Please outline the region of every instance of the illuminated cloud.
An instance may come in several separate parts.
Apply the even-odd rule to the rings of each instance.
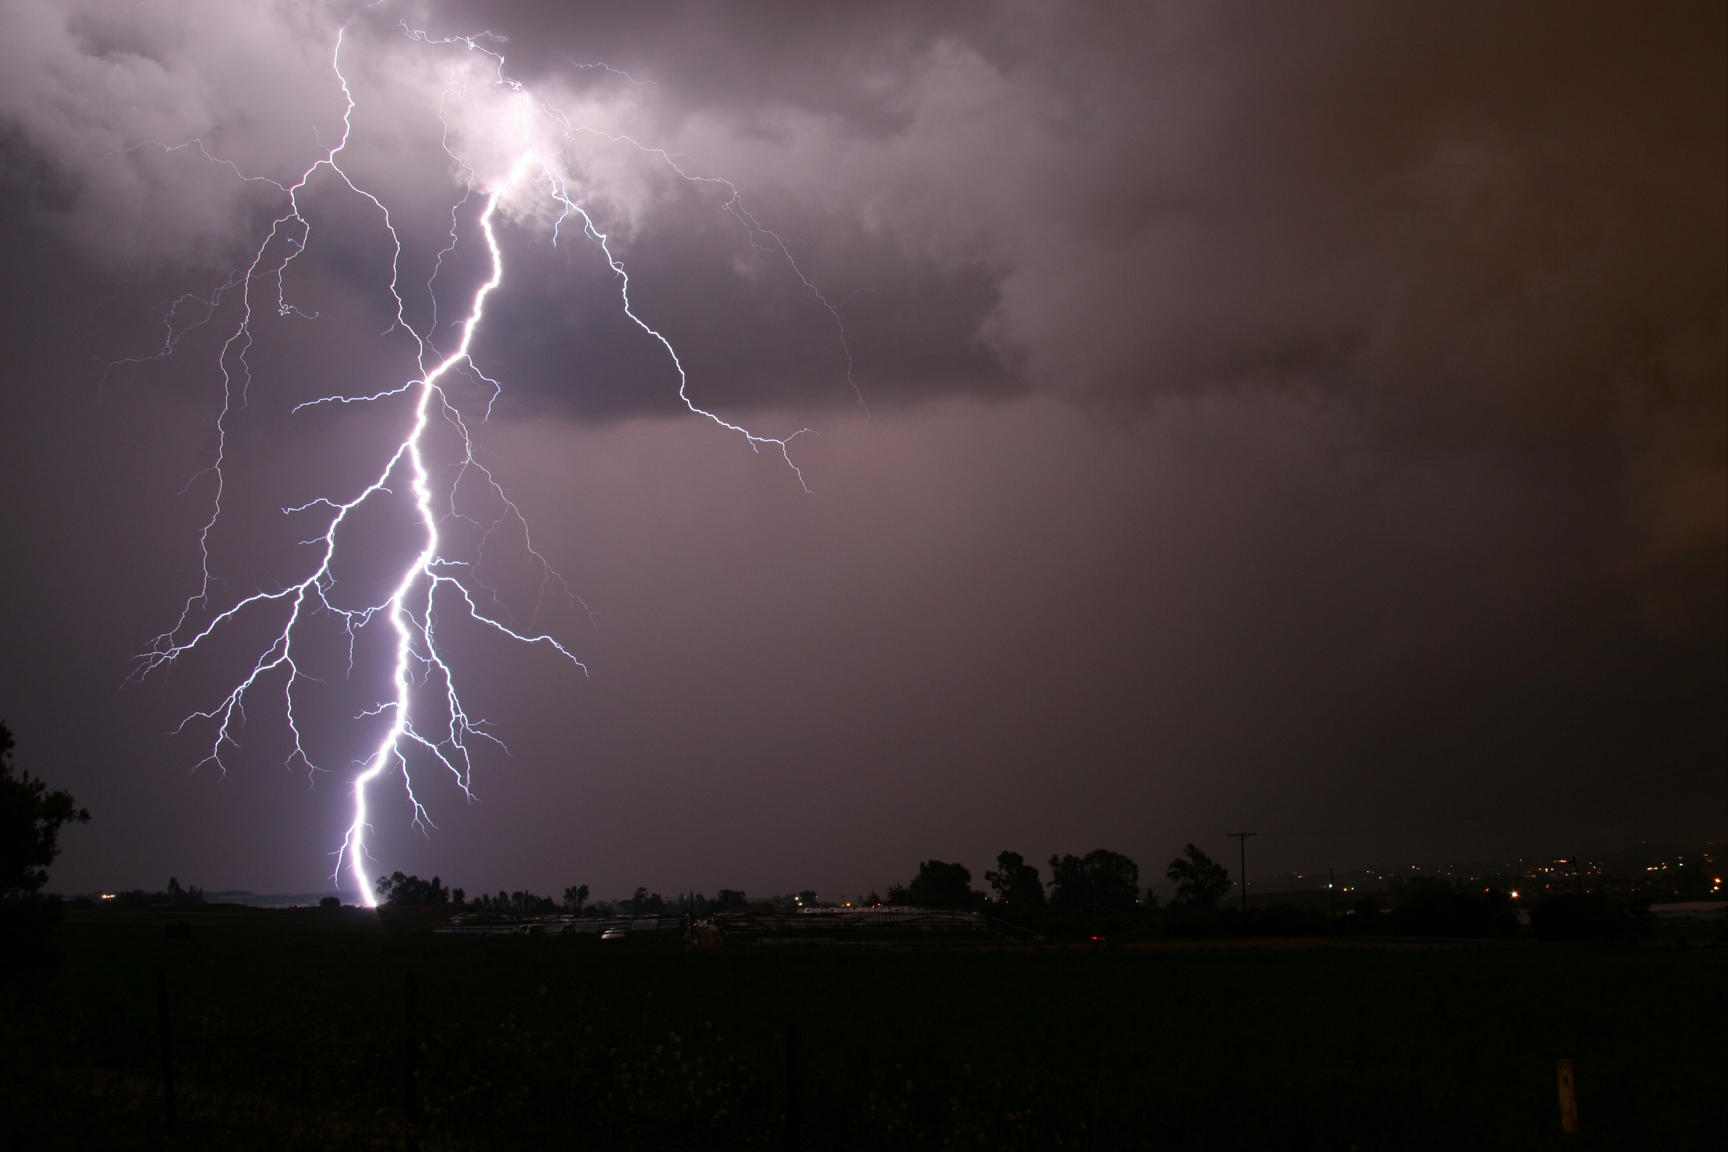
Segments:
[[[1631,812],[1702,811],[1721,795],[1722,587],[1728,554],[1728,161],[1720,4],[1673,4],[1632,15],[1574,5],[1067,5],[996,3],[559,5],[478,0],[361,10],[353,79],[364,96],[356,179],[380,190],[403,233],[409,319],[427,322],[425,283],[448,237],[453,169],[433,110],[443,98],[457,151],[490,176],[526,141],[559,137],[461,43],[435,49],[402,36],[398,17],[438,38],[492,29],[515,74],[583,129],[559,159],[629,267],[643,314],[675,339],[701,404],[798,441],[815,500],[769,461],[688,423],[660,349],[617,313],[616,281],[590,245],[544,243],[559,212],[548,198],[512,195],[500,208],[513,265],[476,356],[506,386],[482,435],[549,554],[596,611],[564,621],[597,676],[566,695],[546,669],[488,665],[499,716],[518,703],[520,791],[563,813],[684,805],[652,848],[591,822],[592,858],[699,861],[716,810],[767,856],[847,850],[874,861],[958,856],[941,837],[963,814],[975,873],[1006,844],[1027,854],[1187,842],[1197,825],[1257,828],[1256,802],[1321,843],[1367,836],[1399,805],[1431,813],[1428,835],[1506,841],[1534,811],[1553,829],[1631,827]],[[188,153],[133,145],[196,138],[249,173],[291,180],[341,127],[326,48],[348,6],[8,2],[0,59],[8,261],[30,288],[7,318],[19,473],[46,502],[14,501],[6,529],[35,562],[6,572],[14,596],[42,610],[7,622],[10,650],[40,653],[46,673],[9,689],[45,714],[109,681],[178,595],[198,521],[173,495],[209,456],[211,379],[186,361],[102,368],[158,346],[160,304],[222,282],[281,195]],[[350,391],[407,377],[368,217],[320,191],[322,254],[291,285],[320,322],[271,324],[259,338],[260,395],[293,403],[335,377]],[[304,410],[288,426],[258,407],[240,428],[255,469],[234,475],[233,588],[266,587],[277,509],[354,478],[375,429],[351,411]],[[564,842],[502,788],[418,854],[470,850],[476,871],[523,869]],[[153,781],[185,763],[143,716],[184,711],[152,686],[124,694],[114,725],[64,737],[75,761],[148,748]],[[620,137],[665,149],[687,174],[733,178],[821,297],[725,208],[724,186],[691,183]],[[106,539],[125,539],[141,558],[136,582],[97,577]],[[495,554],[488,578],[511,605],[533,604],[538,586]],[[780,804],[797,795],[845,799],[852,813],[793,821]],[[468,247],[442,265],[451,286],[484,272]],[[90,536],[42,535],[55,520],[91,524]],[[951,795],[994,797],[957,816]]]

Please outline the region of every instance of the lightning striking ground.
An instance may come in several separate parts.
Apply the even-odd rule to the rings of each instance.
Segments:
[[[614,278],[621,312],[660,349],[677,379],[677,394],[689,412],[778,455],[804,485],[790,449],[805,428],[780,437],[763,435],[697,404],[674,341],[638,314],[627,269],[563,164],[558,148],[585,133],[651,158],[679,180],[720,190],[723,210],[742,225],[751,245],[777,255],[833,320],[846,361],[846,382],[857,392],[840,312],[800,270],[784,240],[755,220],[731,181],[689,173],[672,155],[624,135],[578,124],[508,75],[492,34],[439,39],[403,24],[401,34],[426,51],[456,51],[484,59],[485,83],[506,102],[492,144],[507,143],[508,164],[497,174],[484,174],[453,140],[445,103],[466,91],[454,70],[437,109],[445,151],[455,170],[448,245],[437,254],[426,287],[431,319],[414,323],[402,283],[404,244],[384,193],[353,177],[350,157],[358,99],[349,77],[349,24],[335,31],[328,66],[343,105],[340,137],[290,181],[249,174],[197,141],[138,144],[188,156],[279,197],[280,206],[248,258],[207,295],[186,294],[165,307],[163,344],[153,353],[109,366],[173,357],[187,333],[212,325],[223,332],[215,363],[221,389],[211,463],[193,479],[213,489],[207,514],[196,534],[201,578],[174,623],[141,653],[134,675],[148,675],[200,648],[215,635],[261,618],[277,621],[249,666],[215,704],[189,713],[176,730],[207,724],[213,736],[203,764],[226,772],[251,700],[277,687],[292,744],[287,760],[314,775],[326,772],[309,750],[297,709],[304,686],[314,680],[307,632],[317,615],[341,622],[352,674],[357,646],[382,631],[390,671],[388,688],[355,717],[384,723],[352,782],[352,812],[334,854],[337,883],[346,875],[361,903],[374,904],[369,840],[376,790],[387,778],[399,780],[415,827],[433,824],[415,785],[427,766],[446,772],[470,799],[475,742],[502,743],[463,704],[455,668],[439,646],[439,613],[456,614],[514,643],[545,647],[584,675],[586,666],[552,634],[517,627],[496,608],[470,562],[456,555],[443,529],[458,512],[458,490],[472,475],[500,503],[542,576],[542,590],[563,580],[535,548],[518,507],[478,458],[468,422],[446,388],[450,378],[464,374],[489,388],[484,420],[502,387],[475,364],[471,352],[508,263],[498,230],[507,205],[535,198],[553,215],[549,241],[557,246],[568,226],[597,248]],[[329,177],[366,207],[392,254],[387,291],[393,303],[392,328],[412,340],[417,372],[373,390],[335,392],[293,405],[292,412],[327,406],[405,407],[401,435],[382,446],[370,478],[348,493],[321,496],[281,511],[314,527],[301,542],[311,553],[296,579],[223,601],[211,541],[225,515],[232,420],[250,402],[252,349],[259,316],[316,320],[293,301],[286,275],[315,241],[304,200],[320,177]],[[381,597],[357,606],[337,594],[336,564],[362,511],[405,500],[418,541]],[[466,296],[453,344],[440,349],[437,282],[449,256],[476,234],[483,243],[485,279]],[[429,460],[434,425],[454,433],[455,459]],[[513,141],[526,121],[542,126],[552,146]],[[480,205],[469,229],[460,220],[471,201]],[[443,469],[456,479],[436,484]]]

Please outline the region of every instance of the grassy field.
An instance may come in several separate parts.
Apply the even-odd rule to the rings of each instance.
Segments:
[[[4,985],[4,1089],[10,1148],[687,1148],[1490,1149],[1715,1147],[1728,1129],[1722,1035],[1728,948],[1400,942],[894,949],[832,947],[689,950],[664,941],[453,937],[384,927],[373,915],[210,908],[188,915],[108,911],[70,915],[55,935],[53,968]],[[1560,1133],[1554,1061],[1563,1056],[1576,1065],[1581,1135]],[[190,921],[189,938],[166,939],[166,921]],[[172,1076],[174,1113],[167,1116],[164,1069]]]

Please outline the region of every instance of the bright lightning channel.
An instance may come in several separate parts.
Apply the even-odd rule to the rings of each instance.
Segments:
[[[202,579],[175,622],[140,655],[135,675],[142,676],[181,658],[242,618],[278,609],[283,621],[242,677],[215,705],[188,713],[175,731],[197,721],[214,725],[211,747],[202,761],[226,772],[225,752],[240,747],[234,729],[245,721],[248,698],[273,676],[282,678],[282,707],[293,744],[288,759],[317,774],[296,714],[297,688],[312,677],[301,667],[300,647],[308,618],[322,611],[342,620],[352,669],[357,636],[382,620],[391,631],[391,686],[386,697],[356,718],[388,717],[389,723],[352,783],[352,812],[335,856],[333,879],[340,885],[345,871],[360,901],[371,906],[377,899],[369,876],[372,793],[381,780],[399,774],[416,828],[433,823],[416,793],[410,754],[419,753],[448,772],[469,799],[473,739],[502,743],[464,709],[453,670],[436,643],[437,605],[458,602],[465,617],[521,644],[546,646],[585,674],[588,669],[553,636],[516,629],[477,603],[465,563],[445,554],[427,455],[427,430],[439,420],[458,434],[457,475],[475,471],[527,536],[527,526],[499,483],[477,460],[467,424],[444,390],[444,378],[464,368],[498,392],[498,384],[471,362],[470,349],[485,320],[488,300],[505,279],[506,262],[496,229],[505,198],[535,185],[557,210],[551,241],[556,246],[565,223],[576,222],[616,277],[622,313],[661,347],[678,378],[678,394],[690,412],[744,438],[752,449],[777,452],[803,486],[790,446],[805,428],[782,437],[764,436],[698,405],[690,396],[687,372],[671,340],[634,311],[628,273],[598,223],[572,192],[555,156],[526,147],[484,194],[476,222],[489,259],[487,278],[473,292],[454,347],[440,354],[432,338],[438,325],[433,280],[459,240],[458,211],[477,192],[475,170],[452,147],[444,106],[438,110],[448,152],[467,188],[451,208],[450,244],[439,254],[426,289],[433,302],[432,319],[422,330],[409,320],[398,274],[404,246],[382,197],[357,183],[344,166],[358,103],[342,64],[348,25],[335,34],[329,64],[343,98],[342,131],[338,141],[289,184],[245,173],[195,140],[172,146],[150,143],[166,152],[190,151],[244,181],[267,185],[286,200],[251,256],[206,298],[188,294],[167,305],[164,339],[157,353],[110,365],[169,357],[186,333],[215,321],[231,298],[237,315],[215,358],[222,389],[212,463],[204,470],[214,489],[209,513],[197,534]],[[331,394],[294,407],[411,401],[411,420],[368,483],[345,500],[323,497],[283,510],[288,515],[322,518],[322,530],[304,542],[315,549],[315,564],[298,582],[244,596],[216,609],[210,540],[222,518],[230,420],[248,401],[254,310],[260,295],[279,317],[315,318],[290,302],[285,274],[313,239],[300,199],[320,172],[327,172],[375,210],[392,251],[389,291],[395,302],[394,323],[416,343],[417,377],[364,395]],[[387,597],[365,607],[345,607],[332,600],[339,535],[363,505],[394,497],[406,483],[421,545],[404,561]],[[485,45],[491,34],[437,40],[403,24],[406,38],[431,47],[459,45],[491,59],[492,84],[546,119],[566,141],[584,132],[654,157],[684,181],[722,188],[725,210],[743,225],[752,244],[777,253],[834,321],[852,388],[852,359],[838,311],[804,274],[780,237],[757,222],[730,181],[687,173],[666,151],[571,122],[506,75],[503,56]],[[527,539],[527,551],[548,581],[563,583]],[[431,718],[416,707],[420,694],[440,698]],[[455,516],[455,484],[440,494]]]

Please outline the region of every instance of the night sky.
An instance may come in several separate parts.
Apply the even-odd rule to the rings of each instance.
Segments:
[[[399,783],[374,792],[374,873],[404,870],[476,890],[803,890],[847,896],[905,881],[927,857],[991,868],[997,852],[1126,852],[1150,881],[1190,839],[1234,863],[1228,831],[1255,830],[1254,871],[1598,851],[1632,842],[1720,838],[1728,821],[1728,9],[1719,3],[1653,5],[494,3],[385,4],[354,19],[342,57],[358,104],[345,169],[392,211],[408,322],[448,324],[486,272],[472,200],[456,211],[462,237],[425,291],[461,193],[443,139],[483,177],[525,129],[477,51],[410,40],[492,31],[511,75],[570,120],[562,162],[629,273],[634,308],[676,346],[697,404],[766,436],[790,436],[795,465],[684,409],[666,352],[628,319],[597,248],[525,197],[498,229],[508,267],[472,356],[504,390],[483,423],[488,390],[468,371],[450,385],[476,446],[569,590],[542,578],[517,524],[476,488],[462,546],[491,609],[562,642],[589,670],[453,619],[447,639],[467,705],[510,749],[476,745],[472,804],[437,771],[415,777],[436,829],[417,830]],[[5,264],[0,704],[22,766],[73,792],[95,819],[67,833],[52,887],[326,890],[385,676],[378,655],[320,632],[299,716],[321,774],[290,764],[280,678],[257,689],[225,774],[206,764],[211,726],[182,716],[217,703],[268,640],[248,621],[138,682],[127,675],[199,587],[199,527],[211,512],[222,341],[237,323],[232,290],[204,326],[190,325],[281,215],[288,185],[342,135],[331,43],[353,4],[0,0],[0,235]],[[395,388],[414,375],[376,209],[324,170],[300,197],[312,238],[282,280],[256,283],[246,405],[228,421],[222,517],[209,540],[215,598],[228,601],[296,579],[308,521],[281,513],[368,475],[404,422],[400,404],[293,406],[317,396]],[[377,587],[414,534],[384,513],[351,536],[343,588]]]

